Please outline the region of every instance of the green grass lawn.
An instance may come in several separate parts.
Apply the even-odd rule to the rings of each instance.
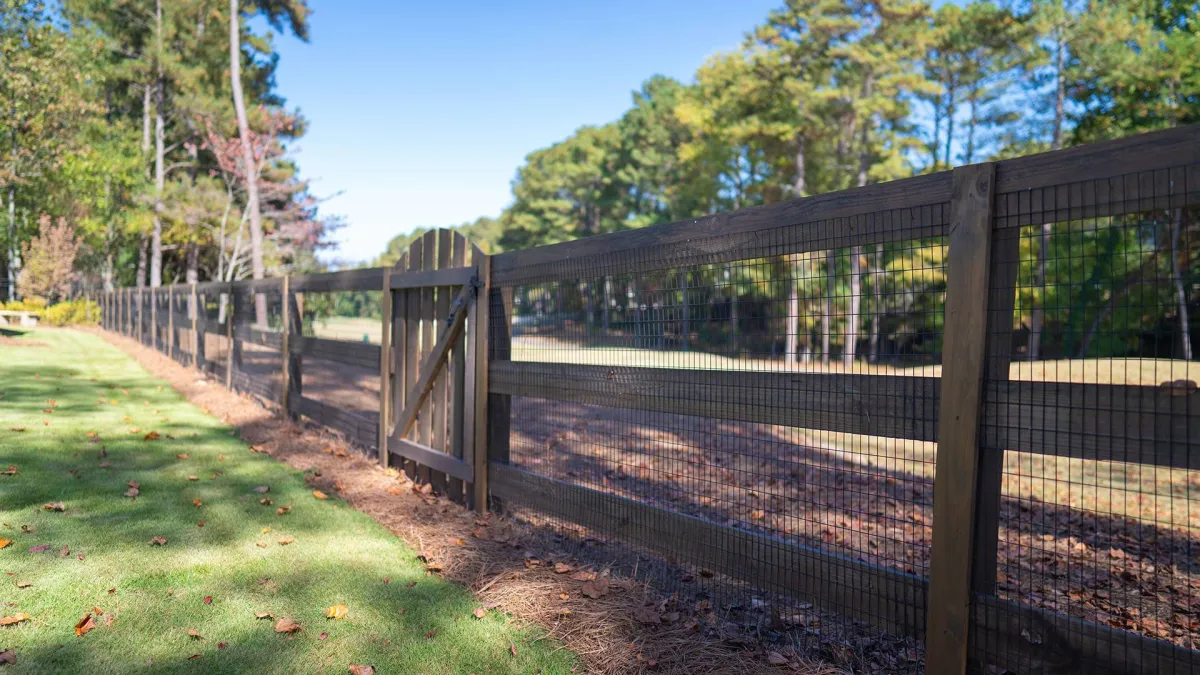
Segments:
[[[36,330],[0,342],[0,470],[14,464],[16,475],[0,475],[0,537],[13,541],[0,552],[0,617],[28,613],[29,620],[0,628],[0,650],[13,649],[17,664],[1,667],[5,673],[347,673],[351,664],[374,664],[377,673],[564,673],[577,663],[569,652],[492,612],[480,621],[471,614],[477,605],[466,590],[428,575],[412,551],[369,517],[330,499],[318,501],[300,474],[266,456],[250,452],[230,428],[191,405],[119,351],[92,334],[63,330]],[[293,635],[275,632],[277,618],[295,619],[303,628]],[[93,630],[77,637],[74,625],[95,609]],[[347,604],[349,615],[335,621],[325,618],[326,607]],[[137,498],[124,496],[132,480],[140,484]],[[49,502],[63,502],[62,513],[42,508]],[[153,537],[166,537],[166,546],[150,546]],[[143,440],[153,430],[160,439]]]

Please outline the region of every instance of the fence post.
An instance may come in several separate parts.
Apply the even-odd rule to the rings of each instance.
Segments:
[[[199,343],[198,317],[199,313],[196,283],[193,281],[190,285],[189,310],[191,323],[192,361],[193,368],[199,369],[200,350]]]
[[[172,359],[175,359],[176,353],[176,340],[174,320],[175,316],[175,283],[168,286],[168,320],[167,343],[168,356]]]
[[[151,327],[150,331],[151,347],[157,350],[158,346],[157,302],[157,288],[151,286],[150,293],[151,317]]]
[[[487,395],[486,426],[486,449],[488,462],[510,464],[510,433],[511,395],[487,393],[487,369],[491,361],[511,361],[511,325],[513,301],[513,289],[509,287],[491,288],[489,277],[486,294],[481,297],[486,298],[487,306],[480,309],[488,313],[486,339],[481,341],[486,358],[482,359],[483,374],[479,382],[480,392]],[[487,270],[490,276],[490,263]]]
[[[384,267],[381,294],[382,314],[380,356],[380,381],[379,435],[377,441],[380,465],[386,469],[389,461],[388,452],[389,419],[391,406],[392,370],[393,359],[392,346],[393,297],[390,287],[391,267]]]
[[[488,392],[488,366],[490,275],[490,256],[485,255],[477,246],[472,248],[472,258],[476,265],[480,286],[470,307],[469,322],[471,331],[469,341],[473,348],[468,353],[468,376],[472,382],[472,398],[470,402],[475,416],[472,432],[474,471],[474,506],[478,513],[485,513],[488,509],[488,473],[490,417],[493,413]],[[509,404],[508,397],[503,401],[497,401],[496,417],[503,415],[506,426],[508,422]],[[507,428],[503,433],[503,461],[508,461]],[[506,336],[509,324],[503,324],[503,328]]]
[[[225,314],[227,343],[226,350],[226,366],[225,381],[227,389],[232,389],[232,372],[234,357],[234,335],[233,331],[234,311],[234,296],[232,283],[230,283],[226,294],[226,305]]]
[[[989,282],[991,268],[992,222],[996,164],[988,163],[956,168],[953,173],[949,231],[944,345],[942,358],[939,427],[934,489],[934,513],[926,639],[926,672],[932,675],[963,675],[967,670],[971,620],[972,578],[981,455],[979,439],[981,404],[987,346]]]
[[[285,413],[293,419],[297,419],[302,393],[302,356],[292,354],[291,343],[291,335],[300,336],[299,326],[302,319],[299,315],[298,306],[294,295],[290,290],[290,274],[283,277],[282,298],[282,323],[283,405]]]

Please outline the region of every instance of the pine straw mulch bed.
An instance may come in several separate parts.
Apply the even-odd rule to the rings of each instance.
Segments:
[[[202,409],[232,425],[255,452],[264,452],[304,473],[313,485],[337,494],[348,505],[370,515],[417,550],[431,572],[471,589],[485,609],[504,611],[517,621],[536,624],[578,656],[589,672],[709,674],[771,671],[824,675],[878,670],[860,654],[840,652],[837,665],[781,646],[762,644],[742,636],[731,640],[718,615],[706,607],[684,606],[654,593],[648,585],[614,575],[608,568],[581,565],[523,524],[491,513],[483,517],[428,492],[428,486],[416,486],[403,473],[379,467],[375,461],[321,428],[292,422],[263,407],[258,401],[236,393],[132,339],[96,331]]]

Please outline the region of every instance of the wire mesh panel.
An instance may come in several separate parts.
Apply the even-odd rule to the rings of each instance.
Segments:
[[[234,341],[232,352],[232,386],[237,390],[277,404],[282,401],[282,282],[278,279],[259,282],[239,282],[234,285]]]
[[[1136,672],[1184,672],[1195,663],[1194,654],[1172,648],[1196,649],[1200,630],[1200,398],[1195,395],[1200,368],[1195,359],[1196,312],[1200,303],[1200,167],[1193,165],[999,195],[997,206],[997,233],[1018,237],[1018,268],[1008,291],[1015,294],[1011,367],[986,381],[983,439],[986,449],[1004,452],[994,591],[1000,599],[1015,602],[989,615],[1007,639],[987,632],[976,637],[987,658],[1026,669],[1121,664]]]
[[[924,626],[923,581],[928,565],[945,272],[944,204],[764,230],[748,249],[715,255],[724,261],[616,274],[620,260],[566,280],[543,280],[506,287],[499,297],[511,298],[510,359],[492,359],[489,391],[511,395],[511,466],[555,484],[516,474],[526,489],[512,491],[511,504],[533,504],[525,515],[575,540],[582,555],[604,539],[596,560],[616,560],[689,603],[708,603],[723,620],[746,630],[768,626],[810,646],[848,642],[858,647],[856,667],[895,670],[919,667],[919,659],[899,636],[918,635]],[[852,246],[846,232],[875,232]],[[885,641],[868,623],[894,632]],[[549,500],[546,486],[563,485]],[[889,639],[897,649],[877,649]],[[658,561],[646,563],[647,549]]]

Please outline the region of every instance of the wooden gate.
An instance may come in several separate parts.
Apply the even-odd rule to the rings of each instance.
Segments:
[[[385,272],[384,286],[391,297],[384,302],[380,458],[385,467],[392,462],[419,483],[429,483],[434,491],[483,511],[486,507],[486,439],[482,431],[486,423],[486,312],[479,307],[479,298],[487,298],[488,257],[458,233],[447,230],[429,231],[413,243],[395,266]]]

